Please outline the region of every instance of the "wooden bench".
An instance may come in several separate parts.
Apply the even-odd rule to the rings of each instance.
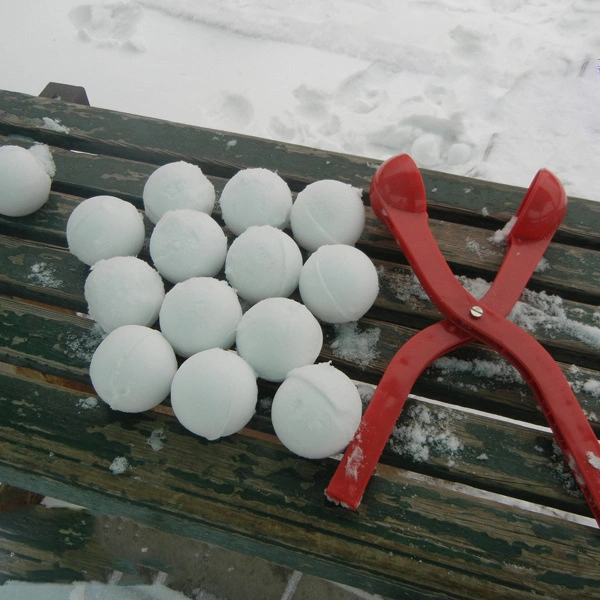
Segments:
[[[422,293],[396,243],[368,206],[368,189],[377,161],[189,126],[11,92],[0,91],[0,143],[29,147],[33,141],[49,144],[57,169],[48,204],[27,218],[0,218],[0,482],[87,507],[80,515],[29,508],[0,514],[0,579],[67,581],[86,578],[85,556],[93,545],[91,520],[96,515],[118,515],[175,534],[265,558],[276,563],[395,598],[588,598],[600,596],[600,535],[529,389],[500,357],[476,343],[431,366],[419,380],[357,512],[328,503],[323,493],[337,465],[335,458],[310,462],[292,455],[274,437],[268,413],[274,387],[262,383],[258,413],[243,432],[217,442],[207,442],[182,429],[166,403],[151,412],[133,415],[114,412],[95,398],[88,374],[89,360],[101,337],[86,313],[83,289],[87,268],[66,250],[65,228],[68,215],[81,200],[97,194],[114,194],[142,208],[142,188],[149,174],[161,164],[182,159],[198,164],[214,183],[218,194],[229,177],[244,167],[276,169],[295,193],[314,180],[332,178],[364,188],[368,223],[358,246],[374,260],[380,276],[381,294],[355,331],[324,326],[325,342],[320,360],[330,360],[359,382],[365,400],[397,349],[417,331],[441,317]],[[534,334],[560,364],[596,432],[600,427],[600,203],[571,198],[567,216],[546,255],[546,268],[533,275],[523,307]],[[433,233],[457,276],[491,281],[502,262],[503,250],[489,239],[515,213],[525,190],[424,170]],[[370,345],[374,356],[360,364],[344,351],[343,335]],[[110,468],[116,458],[125,457],[128,467],[121,475]],[[118,551],[104,566],[120,565]]]

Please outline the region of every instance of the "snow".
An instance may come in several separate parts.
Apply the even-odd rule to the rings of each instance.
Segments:
[[[95,397],[91,396],[84,399],[80,399],[78,402],[77,406],[85,410],[95,409],[98,405],[98,399]]]
[[[370,366],[379,356],[378,345],[381,333],[381,329],[374,327],[359,330],[358,323],[354,322],[334,324],[335,339],[329,344],[333,354],[336,358],[354,363],[363,368]]]
[[[85,335],[79,335],[69,332],[66,333],[62,341],[66,348],[65,353],[72,358],[76,358],[82,362],[89,364],[96,349],[106,335],[98,323],[94,323],[93,327],[87,331]]]
[[[173,591],[161,584],[126,586],[121,586],[114,584],[103,584],[95,582],[90,583],[78,582],[71,584],[46,584],[42,585],[13,581],[8,581],[0,589],[0,600],[37,600],[42,597],[46,600],[83,600],[87,599],[102,600],[187,600],[188,597],[179,592]],[[197,598],[207,599],[207,596],[197,596]]]
[[[164,434],[164,428],[159,428],[152,431],[150,437],[147,441],[147,443],[155,452],[161,450],[164,446],[164,442],[166,438]]]
[[[590,451],[590,452],[585,453],[591,466],[598,470],[600,470],[600,456],[597,455]]]
[[[55,274],[56,269],[54,266],[50,265],[44,261],[33,264],[30,269],[30,272],[27,277],[28,279],[33,281],[34,283],[43,287],[58,289],[63,287],[64,285],[63,281],[58,278]]]
[[[122,474],[128,469],[130,465],[126,457],[121,456],[114,459],[109,467],[109,469],[113,474],[117,475]]]
[[[243,134],[247,134],[381,159],[403,151],[413,153],[419,166],[527,187],[539,168],[547,167],[559,177],[570,195],[599,199],[597,181],[600,157],[594,150],[600,135],[600,115],[596,109],[600,76],[598,71],[600,6],[593,0],[523,3],[512,0],[351,1],[319,2],[220,0],[149,0],[115,2],[60,0],[31,9],[27,3],[3,3],[0,12],[3,22],[9,23],[1,43],[5,51],[23,48],[18,62],[9,63],[3,72],[3,88],[38,95],[49,80],[85,86],[92,105]],[[25,46],[21,31],[36,30]]]
[[[452,466],[460,454],[462,443],[452,429],[453,423],[457,416],[452,414],[449,410],[433,408],[421,404],[411,406],[407,409],[403,419],[397,427],[393,430],[390,445],[391,449],[400,454],[409,455],[415,462],[424,462],[429,460],[431,454],[448,456],[448,466]]]
[[[52,178],[56,175],[56,167],[50,148],[46,144],[36,143],[27,149],[41,162],[49,177]]]
[[[71,129],[61,124],[60,120],[56,119],[53,119],[49,117],[43,117],[42,119],[43,123],[43,127],[50,130],[64,133],[69,134]]]

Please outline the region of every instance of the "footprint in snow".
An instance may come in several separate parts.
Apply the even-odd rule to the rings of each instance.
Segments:
[[[81,40],[93,43],[101,47],[114,47],[134,51],[145,51],[145,45],[136,34],[143,14],[140,6],[132,2],[102,2],[100,3],[77,6],[69,12],[69,17],[77,31]]]
[[[206,111],[206,116],[207,120],[214,128],[240,132],[245,130],[251,123],[254,117],[255,112],[251,103],[241,95],[235,94],[224,93],[215,98],[215,102],[208,107]]]
[[[349,76],[338,86],[334,96],[335,102],[358,114],[368,114],[377,108],[388,100],[388,95],[385,89],[396,75],[388,68],[380,63],[375,62],[368,67]]]

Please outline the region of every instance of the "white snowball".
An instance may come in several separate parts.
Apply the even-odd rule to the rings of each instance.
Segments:
[[[413,142],[410,153],[417,165],[427,168],[437,166],[441,161],[441,148],[442,140],[439,135],[431,133],[425,133],[421,135]]]
[[[254,414],[257,401],[257,383],[253,370],[244,360],[232,352],[217,348],[213,348],[193,355],[182,364],[173,379],[171,391],[171,404],[176,417],[185,428],[200,436],[213,440],[236,433],[248,423]]]
[[[365,209],[361,198],[362,190],[345,183],[333,180],[321,180],[310,184],[298,194],[291,211],[290,222],[294,238],[300,246],[309,251],[314,251],[321,246],[327,244],[345,244],[354,245],[360,237],[363,231],[365,223]]]
[[[40,143],[36,143],[27,150],[39,160],[50,178],[54,178],[56,171],[56,166],[50,149],[48,145]]]
[[[160,311],[159,321],[161,330],[178,355],[188,357],[198,352],[214,347],[225,348],[231,347],[235,341],[236,329],[242,315],[242,310],[236,292],[224,281],[207,277],[196,277],[179,283],[167,293]]]
[[[276,173],[263,168],[252,168],[240,171],[229,180],[223,190],[219,200],[223,219],[226,225],[235,235],[239,235],[252,225],[269,225],[282,229],[287,225],[292,205],[292,195],[287,183]]]
[[[215,192],[214,187],[198,166],[182,161],[162,165],[152,173],[146,182],[143,192],[143,199],[146,215],[155,225],[166,211],[187,208],[210,214],[214,208],[215,200]]]
[[[303,261],[300,249],[291,237],[279,229],[266,225],[250,227],[234,240],[227,254],[225,265],[225,274],[230,284],[242,298],[253,304],[268,297],[288,297],[297,287]]]
[[[315,316],[325,322],[334,323],[343,323],[357,320],[365,314],[373,304],[377,296],[379,288],[376,268],[366,254],[354,247],[341,244],[322,246],[308,258],[301,271],[299,282],[299,291],[305,305]]]
[[[48,200],[51,187],[51,179],[46,171],[44,166],[30,151],[17,146],[7,145],[0,147],[0,214],[11,217],[20,217],[29,215],[41,208]]]
[[[97,393],[112,409],[132,413],[146,411],[158,405],[168,396],[173,378],[177,370],[177,362],[174,351],[160,332],[149,328],[137,325],[126,325],[111,332],[99,345],[92,358],[90,366],[90,377]]]
[[[92,197],[82,202],[72,211],[67,223],[66,232],[69,249],[77,258],[86,264],[92,265],[99,260],[119,256],[137,256],[143,247],[145,236],[145,230],[142,216],[132,204],[115,197],[105,195]]]
[[[158,272],[145,262],[135,257],[114,257],[106,260],[101,260],[94,264],[85,282],[84,292],[90,315],[105,331],[109,332],[119,327],[132,324],[149,326],[156,322],[165,295],[163,282]]]
[[[217,274],[224,265],[227,252],[227,238],[218,223],[209,214],[189,209],[178,209],[165,213],[152,232],[149,247],[150,254],[156,268],[163,277],[174,284],[193,277],[207,276],[211,277]]]
[[[458,165],[466,163],[471,157],[472,153],[472,146],[466,143],[461,142],[453,144],[449,149],[446,162],[450,165]]]
[[[270,381],[277,382],[283,381],[289,371],[295,368],[313,363],[319,355],[323,341],[323,334],[319,323],[305,306],[293,300],[285,298],[268,298],[257,303],[244,314],[237,328],[236,347],[238,352],[254,369],[258,376]]]
[[[322,363],[293,369],[288,375],[275,394],[272,405],[271,416],[275,432],[279,439],[289,450],[305,458],[314,459],[325,458],[343,451],[352,439],[360,424],[362,413],[362,406],[359,393],[353,382],[342,372],[327,363]]]

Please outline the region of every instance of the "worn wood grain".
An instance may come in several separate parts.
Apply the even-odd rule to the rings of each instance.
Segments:
[[[0,477],[10,477],[43,493],[61,496],[68,490],[72,500],[96,512],[135,516],[141,522],[157,524],[171,532],[205,540],[297,567],[300,553],[304,569],[319,574],[326,573],[399,598],[410,593],[414,598],[457,597],[524,597],[534,592],[552,597],[581,597],[598,584],[597,564],[600,538],[589,535],[586,527],[518,509],[501,510],[496,503],[439,485],[435,480],[415,478],[396,468],[382,466],[373,480],[369,497],[355,513],[328,504],[322,490],[335,465],[332,461],[308,461],[291,456],[282,446],[240,434],[212,444],[187,433],[171,416],[153,412],[135,416],[115,413],[102,404],[90,410],[78,405],[83,395],[44,384],[11,378],[8,386],[2,386],[3,405],[13,409],[10,428],[3,423]],[[152,431],[161,428],[165,437],[164,448],[156,453],[147,443]],[[113,459],[123,455],[130,465],[122,475],[114,475],[110,470]],[[23,435],[27,437],[28,453],[15,463],[16,456],[22,452]],[[49,415],[59,413],[61,417],[49,426]],[[382,581],[381,568],[385,565],[386,581]]]
[[[263,167],[278,171],[297,192],[313,180],[329,178],[344,181],[368,191],[371,178],[380,161],[324,151],[288,144],[168,122],[130,114],[98,109],[7,91],[0,91],[0,134],[26,136],[41,142],[74,150],[106,155],[158,165],[175,160],[189,160],[198,164],[210,175],[227,178],[242,168]],[[498,228],[514,214],[522,199],[524,190],[516,187],[423,170],[424,181],[433,214],[455,222],[481,220],[484,206],[489,214],[484,220],[492,230]],[[593,225],[600,213],[598,203],[571,197],[569,211],[557,239],[568,239],[589,247],[599,247],[600,234]],[[58,119],[70,129],[69,135],[43,128],[43,117]]]

